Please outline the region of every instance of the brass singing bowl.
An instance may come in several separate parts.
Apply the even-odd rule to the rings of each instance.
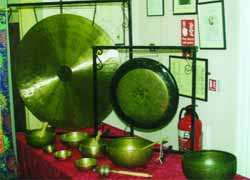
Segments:
[[[79,144],[80,143],[85,140],[89,138],[89,134],[88,133],[78,132],[67,132],[69,133],[62,134],[60,137],[60,141],[65,145],[69,147],[77,147]]]
[[[72,152],[68,150],[60,150],[55,152],[54,151],[54,156],[56,159],[63,160],[70,158],[72,154]]]
[[[102,140],[96,141],[96,139],[95,138],[92,138],[88,139],[79,144],[79,151],[82,152],[80,153],[86,157],[92,157],[97,158],[101,156],[102,156],[105,151],[105,148],[107,144]]]
[[[41,137],[41,129],[37,129],[33,130],[27,130],[26,133],[26,138],[27,144],[31,145],[33,147],[37,148],[41,148],[49,144],[53,144],[54,140],[55,140],[56,134],[53,130],[49,129],[46,129],[46,130]]]
[[[108,144],[106,149],[109,159],[114,163],[122,167],[126,167],[130,168],[143,166],[151,159],[152,155],[153,147],[145,148],[147,149],[141,149],[144,147],[150,144],[151,144],[151,142],[147,140],[141,138],[135,137],[123,137],[112,140],[109,144]]]
[[[237,167],[237,161],[236,156],[230,153],[222,151],[212,150],[202,150],[204,151],[189,152],[185,153],[182,157],[182,166],[185,176],[189,179],[209,180],[208,179],[216,180],[233,179],[236,173]]]
[[[74,161],[75,166],[80,170],[84,170],[84,171],[92,169],[95,167],[96,167],[97,163],[97,160],[94,158],[80,158],[82,159],[78,159]]]
[[[47,145],[42,148],[45,153],[54,153],[56,150],[56,148],[54,144],[51,144]]]
[[[92,47],[100,45],[113,45],[112,39],[109,36],[101,27],[96,24],[93,25],[91,20],[78,15],[66,14],[61,14],[48,17],[40,21],[28,31],[20,42],[17,53],[14,73],[16,82],[21,96],[26,106],[39,120],[48,122],[51,126],[63,128],[72,129],[87,127],[93,127],[94,122],[93,111],[93,54]],[[99,54],[97,60],[98,68],[97,75],[98,81],[96,89],[100,92],[97,97],[98,103],[98,121],[104,120],[112,110],[112,107],[109,98],[109,91],[111,78],[119,65],[117,50],[106,50]]]

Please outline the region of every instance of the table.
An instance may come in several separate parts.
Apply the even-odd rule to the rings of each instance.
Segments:
[[[19,163],[18,167],[19,171],[19,177],[22,179],[36,179],[65,180],[69,179],[76,180],[80,180],[103,179],[99,175],[91,171],[80,171],[75,167],[73,161],[81,157],[82,157],[80,153],[77,149],[73,149],[73,154],[71,158],[67,160],[58,160],[54,158],[51,154],[46,154],[40,149],[36,149],[26,144],[25,133],[17,133],[16,137],[17,141]],[[112,169],[126,170],[142,172],[151,173],[154,177],[150,179],[160,180],[164,180],[168,179],[175,180],[184,180],[186,179],[182,171],[181,162],[181,155],[177,154],[169,154],[165,159],[163,165],[159,164],[158,157],[159,156],[157,152],[154,152],[151,160],[145,167],[141,168],[130,169],[122,168],[112,164],[112,162],[105,157],[98,158],[98,164],[106,164],[110,165]],[[134,177],[130,176],[115,174],[110,174],[108,180],[117,179],[124,179],[133,180],[146,179],[144,178]],[[119,136],[125,134],[121,130],[104,125],[109,128],[111,134]],[[57,135],[55,144],[56,144],[57,149],[66,149],[66,147],[61,144],[59,140],[59,136]],[[237,180],[247,180],[248,178],[243,177],[237,174],[234,179]],[[93,129],[84,129],[85,132],[93,133]]]

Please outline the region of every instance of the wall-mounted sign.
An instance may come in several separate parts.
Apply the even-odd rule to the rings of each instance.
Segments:
[[[194,19],[191,19],[187,20],[181,20],[181,45],[184,46],[194,46],[195,44],[195,23]]]

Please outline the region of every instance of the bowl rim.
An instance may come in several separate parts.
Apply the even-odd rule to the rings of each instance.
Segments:
[[[210,149],[204,149],[206,150],[194,151],[185,152],[182,154],[181,161],[182,159],[182,163],[184,163],[191,159],[191,158],[197,156],[195,155],[201,154],[199,155],[206,153],[219,153],[224,155],[228,157],[229,159],[230,157],[230,161],[228,162],[236,162],[237,164],[237,158],[235,154],[234,156],[234,154],[227,151],[220,150]],[[194,161],[196,160],[191,160]]]
[[[220,150],[216,150],[212,149],[211,150],[207,149],[205,150],[196,151],[192,151],[184,152],[182,156],[182,157],[187,156],[189,156],[190,154],[190,156],[194,154],[198,154],[199,152],[199,154],[208,152],[215,153],[221,153],[226,154],[235,158],[237,157],[233,154],[227,151]]]
[[[25,135],[29,137],[32,136],[34,136],[34,134],[42,130],[43,129],[38,128],[40,129],[25,130]],[[54,130],[50,129],[46,129],[45,132],[45,134],[50,134],[54,136],[56,135],[56,132]]]
[[[125,136],[123,137],[119,137],[112,140],[111,140],[109,144],[112,143],[113,143],[120,140],[127,140],[134,139],[144,141],[150,143],[151,143],[153,142],[147,139],[141,138],[143,137],[129,136]]]
[[[143,141],[148,143],[149,144],[153,142],[151,141],[150,140],[139,137],[133,136],[134,137],[128,136],[124,136],[126,137],[121,137],[114,139],[107,144],[107,149],[118,149],[117,146],[114,146],[115,143],[120,140],[120,141],[133,140]],[[129,151],[137,151],[141,148],[137,148],[136,149],[132,149]],[[149,148],[147,148],[147,150],[151,150],[152,151],[154,147],[153,146]],[[124,146],[120,148],[119,148],[122,152]],[[145,151],[144,149],[143,151]]]
[[[61,136],[60,134],[60,141],[63,142],[69,143],[71,142],[75,143],[73,142],[79,142],[89,138],[90,137],[89,133],[85,132],[75,131],[70,131],[72,132],[67,132],[62,134]],[[72,141],[72,139],[68,140],[67,141],[67,136],[69,136],[70,138],[71,134],[79,134],[85,136],[85,137],[80,140],[73,141],[75,140]]]

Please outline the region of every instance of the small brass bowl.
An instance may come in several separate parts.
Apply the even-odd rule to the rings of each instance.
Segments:
[[[102,140],[96,141],[95,138],[89,138],[89,139],[79,144],[79,150],[81,153],[83,155],[87,157],[97,158],[102,156],[103,153],[105,149],[106,145],[106,143]]]
[[[54,157],[60,160],[64,160],[70,158],[72,154],[72,152],[68,150],[60,150],[55,152],[54,153]]]
[[[56,151],[56,148],[54,144],[49,144],[51,145],[47,145],[43,147],[43,151],[46,153],[52,153]]]
[[[27,144],[31,145],[33,147],[37,148],[41,148],[49,144],[53,144],[54,140],[55,140],[56,134],[53,130],[49,129],[46,129],[45,133],[41,136],[41,129],[36,129],[32,130],[27,130],[26,133],[26,138]]]
[[[75,160],[74,163],[76,167],[80,170],[84,170],[84,171],[92,169],[95,167],[96,167],[97,163],[97,160],[94,158],[80,158],[82,159]]]
[[[60,136],[60,139],[62,143],[68,147],[77,147],[79,144],[80,143],[85,140],[89,138],[89,134],[88,133],[78,132],[70,132],[66,133]]]

